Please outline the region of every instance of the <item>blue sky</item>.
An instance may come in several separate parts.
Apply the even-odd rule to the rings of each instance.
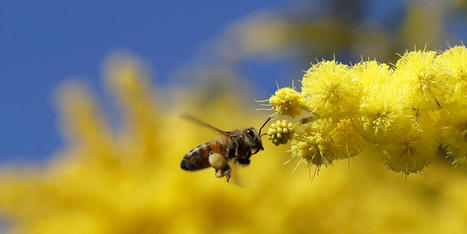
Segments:
[[[187,63],[194,58],[200,46],[220,35],[228,25],[261,9],[278,7],[284,5],[283,1],[251,1],[247,0],[227,1],[212,0],[204,1],[109,1],[26,1],[2,0],[0,11],[0,162],[40,160],[49,156],[62,145],[58,121],[53,99],[53,94],[58,85],[71,77],[78,77],[100,94],[104,91],[101,82],[101,67],[103,59],[113,51],[124,49],[139,56],[153,68],[157,76],[156,82],[167,83],[167,77],[179,66]]]

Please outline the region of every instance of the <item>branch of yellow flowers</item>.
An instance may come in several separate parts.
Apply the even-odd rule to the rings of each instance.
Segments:
[[[426,103],[414,98],[418,90],[396,85],[395,69],[373,61],[360,63],[350,68],[333,62],[322,62],[308,73],[325,72],[327,77],[307,73],[301,85],[311,87],[309,76],[318,79],[339,79],[355,90],[333,87],[335,94],[327,103],[333,111],[313,105],[324,92],[307,94],[313,90],[297,92],[294,86],[279,90],[270,103],[277,113],[268,133],[274,144],[290,144],[293,156],[304,163],[319,165],[335,164],[312,185],[307,179],[290,180],[289,168],[282,166],[282,150],[269,150],[270,144],[265,144],[268,155],[257,157],[249,170],[240,171],[248,178],[246,187],[230,186],[210,175],[208,171],[184,174],[179,168],[181,157],[204,137],[212,137],[212,133],[201,133],[198,127],[179,119],[180,111],[186,111],[187,104],[193,106],[190,112],[202,114],[217,124],[259,122],[263,115],[255,115],[239,101],[239,96],[228,94],[192,105],[193,93],[188,92],[171,108],[164,108],[154,96],[158,91],[151,83],[141,61],[131,56],[113,56],[106,67],[106,85],[110,88],[120,110],[113,117],[123,117],[117,126],[112,127],[111,120],[87,86],[74,81],[62,86],[56,98],[66,137],[66,145],[58,150],[45,165],[9,167],[0,169],[0,233],[84,233],[88,234],[143,233],[280,233],[331,232],[360,233],[363,226],[373,233],[395,233],[406,232],[465,233],[467,180],[464,171],[449,169],[435,162],[426,177],[404,181],[387,172],[372,158],[374,150],[361,153],[358,167],[347,167],[344,162],[332,162],[339,159],[349,158],[371,147],[376,149],[389,166],[403,168],[413,157],[418,167],[430,161],[430,153],[442,144],[445,156],[460,163],[467,153],[464,139],[467,113],[461,100],[465,100],[466,61],[465,47],[456,47],[435,57],[435,61],[451,65],[437,68],[448,70],[449,82],[444,86],[439,82],[429,87],[430,92],[423,93]],[[437,92],[429,93],[438,88],[449,88],[441,98]],[[358,100],[358,104],[348,100],[339,102],[339,98],[353,98]],[[405,61],[402,65],[406,68],[415,65]],[[358,105],[358,110],[343,105]],[[394,220],[401,221],[401,225],[394,225]],[[334,76],[343,73],[347,78]]]
[[[369,149],[376,150],[389,169],[406,175],[422,171],[439,154],[444,155],[453,164],[463,164],[467,159],[467,49],[463,44],[440,53],[424,50],[417,50],[404,53],[393,67],[376,61],[363,61],[350,67],[335,61],[322,61],[312,65],[305,73],[301,82],[301,91],[297,91],[294,85],[278,89],[272,97],[267,100],[275,113],[276,123],[272,124],[268,131],[268,138],[276,145],[290,143],[291,159],[299,159],[298,164],[304,162],[310,165],[322,166],[331,164],[334,160],[347,159]]]

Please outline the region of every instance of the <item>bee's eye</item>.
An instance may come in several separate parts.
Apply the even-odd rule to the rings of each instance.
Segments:
[[[246,130],[246,134],[253,138],[254,138],[254,132],[252,130],[248,129]]]

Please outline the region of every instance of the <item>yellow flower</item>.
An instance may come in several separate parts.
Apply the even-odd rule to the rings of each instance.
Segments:
[[[462,108],[466,106],[465,101],[467,98],[467,48],[464,46],[457,46],[452,48],[437,56],[436,61],[439,67],[444,67],[447,73],[449,78],[446,80],[449,90],[446,95],[447,103],[454,106],[454,108]]]
[[[380,87],[388,86],[391,77],[392,71],[388,65],[384,64],[380,64],[376,61],[363,61],[355,65],[351,68],[354,78],[359,84],[361,88],[364,93],[363,95],[370,95],[374,94],[376,90],[380,89]]]
[[[286,88],[282,88],[276,91],[274,95],[269,99],[270,104],[272,105],[272,109],[278,114],[287,115],[294,117],[301,114],[303,106],[303,96],[294,89],[287,87]]]
[[[334,118],[334,119],[342,117],[347,118],[354,114],[358,111],[360,93],[358,89],[358,85],[351,72],[346,65],[340,64],[334,61],[323,61],[312,66],[305,74],[302,81],[302,91],[305,96],[305,103],[309,110],[316,114],[325,118]]]
[[[356,120],[359,130],[368,141],[375,143],[381,143],[390,139],[398,138],[400,135],[404,134],[407,128],[411,125],[411,121],[414,115],[413,111],[409,109],[406,99],[403,92],[397,88],[390,86],[385,86],[379,85],[373,87],[370,94],[363,96],[360,106],[360,116]]]
[[[394,82],[392,85],[406,92],[408,99],[411,103],[411,108],[421,111],[439,109],[444,103],[449,90],[447,86],[449,76],[446,71],[446,68],[441,66],[435,62],[436,52],[430,51],[414,51],[410,52],[407,52],[400,58],[396,64],[396,69],[393,75]]]
[[[359,117],[355,119],[356,125],[363,136],[369,141],[373,143],[379,143],[383,142],[389,138],[397,138],[411,123],[411,114],[408,110],[405,93],[400,89],[392,85],[391,75],[393,71],[386,64],[379,64],[375,61],[366,61],[359,63],[352,67],[353,74],[358,81],[361,87],[362,93]]]
[[[336,150],[335,154],[338,156],[338,159],[344,159],[355,156],[364,150],[367,145],[367,143],[361,136],[355,128],[352,119],[341,119],[336,125],[332,131],[331,129],[331,135],[332,139],[335,144]]]
[[[446,117],[441,119],[441,136],[440,140],[442,145],[445,149],[449,156],[452,156],[455,163],[458,162],[464,162],[467,158],[467,110],[464,108],[460,108],[455,110],[449,110],[443,111],[442,115]]]
[[[415,123],[410,128],[406,129],[406,133],[398,138],[380,145],[378,146],[382,151],[382,157],[386,165],[392,170],[397,172],[401,172],[407,175],[411,173],[419,172],[432,162],[437,152],[439,143],[434,131],[427,128],[423,129],[420,127],[420,123]]]
[[[465,81],[467,74],[467,49],[465,45],[461,45],[463,46],[456,46],[445,51],[441,54],[437,56],[437,60],[445,66],[448,66],[448,69],[457,80],[461,80]]]
[[[332,120],[328,119],[320,119],[313,122],[307,123],[303,128],[299,130],[292,140],[290,149],[292,158],[299,158],[300,160],[304,160],[308,163],[317,165],[328,164],[332,163],[336,158],[332,151],[334,145],[330,136],[330,132],[332,129]]]
[[[318,119],[318,120],[304,124],[301,129],[298,130],[297,133],[292,140],[290,149],[292,158],[297,158],[311,164],[319,165],[332,163],[335,160],[348,158],[356,155],[362,151],[365,146],[365,142],[355,130],[350,120],[346,119],[341,120],[337,123],[331,119]]]

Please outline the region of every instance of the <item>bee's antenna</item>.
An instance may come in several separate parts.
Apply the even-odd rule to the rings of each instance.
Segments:
[[[261,127],[259,130],[259,134],[258,134],[261,138],[261,135],[262,137],[261,132],[263,128],[271,119],[271,117],[269,117]]]

